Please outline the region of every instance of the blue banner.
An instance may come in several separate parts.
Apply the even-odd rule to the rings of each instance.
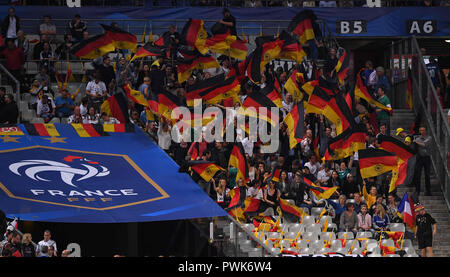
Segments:
[[[384,37],[418,35],[437,36],[450,36],[450,7],[433,7],[429,8],[419,7],[401,7],[397,8],[312,8],[318,18],[326,22],[331,32],[338,36]],[[49,14],[56,18],[69,20],[76,14],[80,14],[82,18],[93,19],[109,19],[113,20],[124,19],[147,19],[149,24],[154,23],[154,28],[158,29],[157,23],[152,21],[163,18],[165,28],[176,20],[186,20],[190,18],[197,18],[207,20],[217,20],[222,19],[222,9],[218,7],[163,8],[153,7],[84,7],[80,8],[21,6],[16,8],[17,15],[22,18],[43,18],[44,15]],[[244,29],[246,34],[259,34],[261,26],[265,33],[276,33],[280,29],[287,27],[289,20],[303,9],[297,8],[274,7],[272,8],[230,8],[231,13],[237,18],[237,27],[239,34]],[[8,6],[0,6],[0,14],[6,15]]]
[[[110,136],[94,137],[81,137],[70,124],[54,124],[60,136],[56,137],[29,136],[23,125],[18,125],[25,135],[18,135],[0,136],[0,208],[10,217],[18,217],[23,220],[57,222],[100,223],[139,222],[222,216],[226,215],[225,211],[220,207],[185,173],[178,173],[179,166],[138,127],[133,133],[108,133]]]

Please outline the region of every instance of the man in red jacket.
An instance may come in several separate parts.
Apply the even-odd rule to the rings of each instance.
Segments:
[[[4,49],[0,52],[0,56],[5,56],[6,60],[4,65],[16,79],[19,79],[20,73],[25,61],[25,56],[22,48],[15,47],[14,40],[7,40],[7,48]]]

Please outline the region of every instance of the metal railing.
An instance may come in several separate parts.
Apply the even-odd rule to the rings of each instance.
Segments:
[[[0,63],[0,71],[4,73],[15,83],[16,87],[16,92],[15,99],[16,103],[19,103],[20,99],[21,101],[20,94],[20,85],[21,85],[19,81],[4,67],[4,65]],[[20,123],[21,116],[20,115],[22,111],[20,109],[20,105],[18,105],[19,111],[18,123]]]
[[[433,169],[440,183],[448,207],[450,210],[450,170],[448,164],[450,137],[450,128],[447,121],[447,117],[442,108],[438,94],[426,67],[419,45],[415,37],[411,37],[392,44],[391,49],[391,61],[395,54],[399,58],[399,71],[398,78],[393,78],[394,85],[397,90],[395,94],[400,95],[394,100],[405,99],[405,93],[408,79],[411,80],[413,100],[413,110],[416,116],[420,115],[423,122],[427,128],[428,132],[432,139],[430,146],[431,158]],[[391,62],[391,69],[397,68]]]

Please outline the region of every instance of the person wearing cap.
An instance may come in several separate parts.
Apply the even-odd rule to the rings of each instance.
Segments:
[[[396,131],[396,136],[402,138],[400,139],[405,139],[407,137],[407,133],[406,132],[403,128],[397,128]]]
[[[416,227],[415,237],[418,241],[419,248],[421,251],[421,257],[434,257],[432,249],[432,245],[433,237],[436,236],[437,230],[436,225],[436,221],[431,215],[427,213],[423,205],[419,204],[415,205],[415,211],[417,215],[416,218],[416,223],[417,229]]]

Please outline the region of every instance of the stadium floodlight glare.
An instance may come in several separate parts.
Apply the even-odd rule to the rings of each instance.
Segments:
[[[447,43],[450,43],[450,39],[448,39],[444,41]]]

